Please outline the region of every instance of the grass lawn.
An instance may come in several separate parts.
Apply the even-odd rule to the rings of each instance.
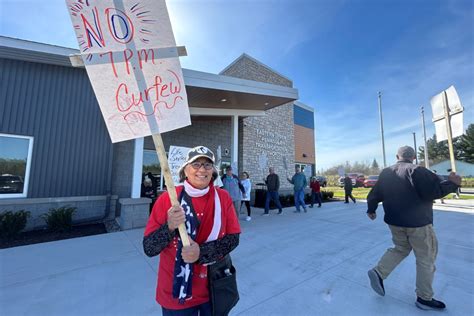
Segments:
[[[357,199],[366,199],[368,194],[370,190],[370,188],[365,188],[361,187],[363,188],[354,188],[352,192],[352,195]],[[326,187],[321,189],[324,191],[330,191],[334,192],[334,197],[344,199],[344,189],[340,187]]]
[[[366,188],[360,187],[362,188],[354,188],[352,192],[353,196],[357,199],[366,199],[369,192],[370,192],[371,188]],[[344,199],[344,189],[340,187],[325,187],[321,189],[324,191],[330,191],[334,192],[334,197]],[[474,194],[461,194],[459,199],[466,200],[474,200]],[[447,199],[456,199],[454,194],[449,194],[444,198]]]

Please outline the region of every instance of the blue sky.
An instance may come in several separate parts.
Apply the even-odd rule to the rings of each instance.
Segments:
[[[456,87],[465,109],[464,127],[474,122],[474,13],[472,0],[361,0],[287,1],[265,0],[242,1],[230,0],[223,1],[169,0],[167,2],[177,44],[187,46],[188,56],[180,59],[183,67],[207,72],[218,73],[244,52],[293,80],[295,88],[299,89],[300,101],[315,108],[317,169],[329,167],[347,161],[372,161],[375,157],[381,165],[382,157],[376,92],[381,91],[386,145],[387,164],[394,163],[396,149],[402,145],[414,145],[412,132],[416,132],[417,144],[422,145],[420,106],[424,106],[428,138],[434,134],[429,101],[436,94],[452,85]],[[0,0],[0,35],[77,48],[77,44],[64,1],[58,0],[42,1]]]

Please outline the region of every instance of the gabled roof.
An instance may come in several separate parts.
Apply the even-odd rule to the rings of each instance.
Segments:
[[[292,82],[292,80],[285,76],[268,66],[254,58],[249,55],[245,53],[244,53],[237,58],[230,64],[219,73],[220,75],[224,74],[227,70],[236,64],[241,60],[244,59],[248,59],[264,67],[268,70],[285,79],[291,82]]]

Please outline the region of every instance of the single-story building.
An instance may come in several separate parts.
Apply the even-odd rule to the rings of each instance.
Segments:
[[[151,136],[112,144],[85,69],[72,67],[69,57],[79,50],[0,36],[0,154],[0,212],[7,210],[27,210],[32,213],[27,229],[45,226],[40,216],[52,208],[68,205],[77,207],[74,222],[117,220],[123,229],[140,226],[146,221],[150,200],[140,197],[142,178],[146,170],[159,178],[161,172]],[[217,75],[183,68],[192,125],[162,135],[165,147],[173,146],[192,147],[202,144],[214,151],[221,147],[223,164],[235,164],[240,172],[248,171],[254,190],[267,174],[269,166],[273,166],[281,178],[282,191],[290,191],[293,186],[283,179],[292,175],[295,164],[315,172],[315,158],[314,109],[298,101],[298,91],[291,80],[244,53]],[[262,169],[262,156],[266,162]]]
[[[463,161],[455,160],[456,172],[458,174],[462,176],[463,177],[474,177],[474,164],[468,163]],[[431,170],[435,172],[439,175],[449,175],[451,168],[451,162],[450,160],[446,160],[441,162],[440,162],[431,166],[430,167]]]

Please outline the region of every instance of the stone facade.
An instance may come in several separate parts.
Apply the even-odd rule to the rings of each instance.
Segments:
[[[264,177],[268,176],[268,167],[274,167],[276,172],[280,177],[281,189],[291,189],[292,185],[285,180],[287,173],[292,176],[294,161],[294,125],[292,124],[293,114],[293,104],[291,103],[266,111],[265,117],[248,117],[243,119],[242,141],[239,144],[239,150],[242,156],[240,160],[240,170],[246,171],[250,174],[250,178],[255,189],[257,183],[261,183]],[[267,164],[262,168],[258,159],[263,155],[267,158]],[[284,169],[284,158],[287,162],[288,172]]]
[[[231,117],[191,117],[192,125],[173,131],[162,134],[165,149],[168,150],[170,146],[193,147],[201,145],[208,147],[216,154],[217,146],[221,146],[222,157],[223,161],[230,161],[231,157]],[[144,148],[151,150],[155,149],[152,137],[150,136],[145,138]]]
[[[292,87],[293,85],[292,81],[280,75],[273,70],[247,55],[245,53],[237,59],[237,60],[219,74],[223,75],[244,79],[262,82],[279,85],[281,86]]]
[[[274,167],[276,173],[280,175],[281,188],[283,192],[292,190],[292,185],[285,179],[287,174],[291,177],[293,170],[295,153],[294,142],[293,103],[289,103],[266,111],[266,115],[262,117],[247,117],[242,119],[239,123],[239,170],[248,172],[253,185],[253,189],[258,188],[257,183],[261,183],[268,173],[268,167]],[[224,75],[284,86],[292,87],[292,82],[274,71],[245,54],[244,54],[220,74]],[[263,168],[260,166],[259,159],[263,154],[267,159],[267,163]],[[286,159],[288,171],[284,170],[284,157]]]

